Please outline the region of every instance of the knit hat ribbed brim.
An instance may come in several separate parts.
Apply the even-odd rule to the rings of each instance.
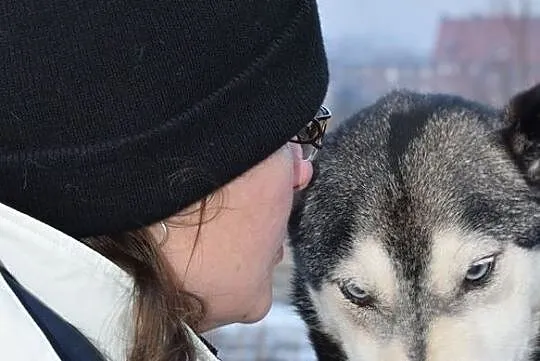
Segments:
[[[305,125],[316,112],[327,91],[328,73],[316,3],[308,0],[255,1],[91,1],[53,0],[46,3],[33,0],[6,0],[9,12],[0,14],[0,60],[3,70],[0,74],[0,201],[76,237],[115,233],[138,228],[171,216],[235,178],[273,153]]]

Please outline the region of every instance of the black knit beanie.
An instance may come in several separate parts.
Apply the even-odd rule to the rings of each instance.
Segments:
[[[215,0],[193,1],[151,0],[49,0],[4,0],[0,9],[0,201],[76,237],[115,233],[138,228],[169,217],[230,181],[274,152],[304,126],[316,112],[327,91],[328,73],[315,0]]]

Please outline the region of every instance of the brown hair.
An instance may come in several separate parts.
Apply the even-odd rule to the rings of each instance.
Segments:
[[[180,282],[172,267],[166,260],[156,240],[147,227],[141,229],[118,234],[86,238],[81,241],[119,266],[133,278],[135,286],[134,293],[135,298],[134,319],[135,326],[133,347],[128,354],[127,361],[150,361],[195,360],[194,347],[185,325],[197,329],[205,313],[203,302],[195,296],[183,290]],[[204,219],[208,199],[204,199],[198,211],[197,240],[199,236]]]

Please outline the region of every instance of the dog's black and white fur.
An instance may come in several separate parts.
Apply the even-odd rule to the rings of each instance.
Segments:
[[[298,200],[290,221],[291,244],[295,266],[292,297],[296,308],[308,327],[309,337],[320,361],[516,361],[539,360],[540,310],[540,99],[540,85],[514,96],[503,110],[497,110],[456,96],[395,91],[353,116],[328,135],[316,161],[314,179]]]

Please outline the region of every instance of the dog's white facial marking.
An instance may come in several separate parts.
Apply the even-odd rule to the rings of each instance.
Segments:
[[[476,262],[486,257],[500,254],[502,249],[499,243],[495,240],[481,235],[468,232],[464,232],[456,228],[443,229],[433,233],[432,242],[433,242],[428,277],[428,287],[431,293],[444,298],[452,297],[458,289],[464,280],[468,270]]]
[[[376,298],[378,302],[390,306],[394,304],[396,300],[397,288],[398,284],[394,268],[386,251],[381,244],[373,237],[365,237],[354,250],[351,257],[343,262],[335,272],[336,277],[343,280],[349,280],[357,286]]]
[[[452,315],[442,315],[432,321],[427,337],[427,353],[429,361],[440,361],[444,360],[469,361],[473,360],[484,361],[525,361],[529,352],[530,343],[538,332],[540,297],[540,286],[536,275],[540,274],[540,256],[534,252],[511,245],[504,251],[497,263],[497,268],[492,285],[484,290],[478,290],[474,297],[464,298],[465,310]]]
[[[427,361],[527,361],[540,324],[540,253],[510,244],[503,249],[498,242],[485,236],[453,228],[433,233],[433,246],[423,290],[434,299],[441,300],[447,307],[430,315],[424,340]],[[310,295],[324,331],[340,344],[350,360],[369,361],[415,361],[407,357],[410,345],[406,342],[417,337],[404,321],[408,315],[398,313],[408,309],[437,309],[437,304],[411,305],[407,307],[392,307],[403,301],[400,291],[400,279],[380,241],[374,238],[366,238],[356,244],[352,256],[337,267],[332,277],[342,279],[352,279],[359,285],[365,285],[367,291],[377,294],[394,317],[383,317],[377,310],[365,309],[348,301],[334,283],[324,283],[320,292],[310,290]],[[493,254],[497,255],[489,283],[471,290],[459,290],[470,266],[477,260]]]
[[[399,338],[387,337],[381,337],[381,332],[377,332],[380,328],[376,320],[380,318],[375,311],[356,305],[347,300],[334,282],[323,286],[320,292],[310,291],[310,295],[325,332],[341,344],[345,352],[351,360],[366,361],[374,360],[383,361],[406,361],[406,348]],[[350,280],[356,285],[375,297],[377,303],[381,304],[390,309],[394,306],[397,296],[397,280],[394,268],[387,253],[382,244],[372,237],[366,237],[359,242],[350,258],[346,260],[338,267],[334,273],[335,279]],[[372,327],[362,326],[371,321]]]
[[[535,280],[540,273],[540,255],[534,251],[524,249],[511,244],[503,250],[497,241],[481,235],[454,228],[449,228],[433,233],[432,259],[430,263],[428,287],[431,293],[447,301],[453,301],[458,306],[448,314],[439,316],[431,322],[427,338],[427,353],[429,361],[440,361],[448,359],[460,361],[480,360],[505,361],[509,360],[525,361],[530,342],[538,332],[540,297],[540,283]],[[459,289],[463,284],[468,267],[477,260],[490,255],[496,255],[495,261],[489,283],[476,289],[459,293]]]
[[[407,361],[407,350],[403,342],[398,338],[383,338],[377,337],[377,333],[372,332],[367,328],[361,326],[353,320],[363,311],[351,309],[350,305],[344,302],[339,290],[334,285],[326,284],[322,288],[321,292],[310,291],[310,295],[320,320],[323,326],[323,331],[342,347],[345,353],[351,360],[364,361]]]

